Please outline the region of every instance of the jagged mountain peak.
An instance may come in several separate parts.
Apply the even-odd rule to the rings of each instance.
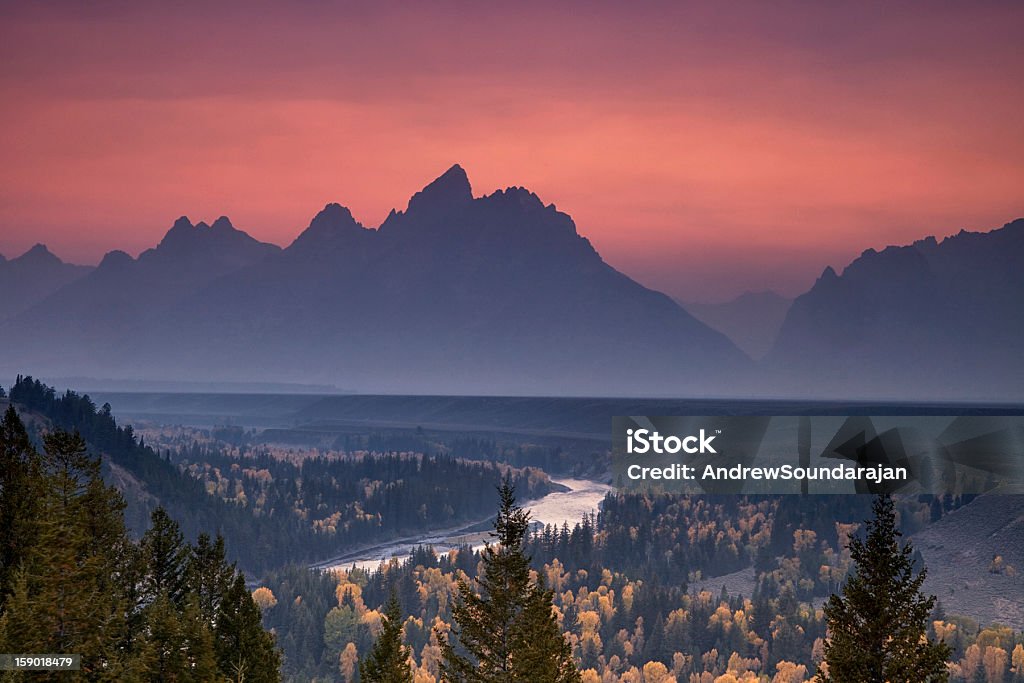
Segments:
[[[534,222],[536,217],[526,217],[530,213],[550,215],[536,220],[538,226],[544,225],[549,229],[554,225],[571,227],[570,233],[576,234],[575,227],[568,215],[560,213],[554,204],[545,204],[537,194],[524,186],[510,186],[474,200],[466,170],[456,164],[410,198],[406,211],[391,210],[378,231],[386,234],[414,232],[427,227],[432,235],[439,228],[442,234],[464,234],[468,230],[490,223],[492,229],[498,227],[492,219],[497,219],[505,229]]]
[[[183,236],[194,231],[195,227],[188,217],[183,215],[176,219],[169,230],[165,234],[161,242],[171,239],[173,240],[176,236]]]
[[[912,247],[919,249],[932,249],[938,246],[938,242],[935,236],[929,235],[924,238],[914,241]]]
[[[196,227],[187,216],[182,216],[176,219],[157,246],[157,249],[162,249],[174,248],[175,245],[190,242],[195,231]]]
[[[186,215],[177,219],[158,244],[156,248],[147,250],[140,255],[140,260],[149,260],[159,255],[165,258],[175,259],[200,254],[220,252],[225,254],[242,250],[246,253],[251,251],[265,253],[278,250],[276,246],[260,242],[245,232],[234,227],[228,217],[222,215],[210,225],[203,221],[193,224]]]
[[[209,228],[213,231],[236,231],[230,220],[227,216],[219,216]]]
[[[239,233],[244,234],[243,232],[236,229],[232,224],[230,220],[227,216],[221,216],[211,224],[201,221],[194,226],[195,233],[206,233],[222,235],[229,235],[233,233]]]
[[[328,204],[314,216],[309,225],[293,242],[287,251],[315,249],[323,249],[372,232],[356,220],[349,209],[341,204],[332,202]]]
[[[182,216],[175,220],[172,226],[165,235],[161,244],[169,240],[173,242],[181,239],[192,239],[204,233],[230,234],[237,233],[241,235],[247,234],[235,228],[228,217],[222,215],[214,221],[212,225],[203,221],[193,224],[187,216]]]
[[[12,263],[17,263],[34,266],[55,265],[63,264],[62,260],[51,252],[45,244],[37,243],[19,257],[13,259]]]
[[[485,198],[485,199],[493,201],[514,203],[525,209],[543,209],[545,207],[538,195],[526,188],[521,186],[514,186],[502,190],[498,190]]]
[[[1017,218],[990,232],[969,231],[963,228],[955,234],[946,237],[938,243],[939,247],[948,248],[955,245],[971,242],[986,241],[991,237],[999,240],[1004,244],[1008,242],[1016,245],[1018,240],[1024,238],[1024,218]]]
[[[324,208],[315,215],[311,222],[310,227],[322,227],[343,228],[355,226],[362,227],[355,219],[349,208],[335,202],[326,204]]]
[[[433,214],[466,204],[473,200],[471,185],[465,170],[459,165],[455,164],[416,194],[410,199],[406,213],[410,215],[421,213]]]

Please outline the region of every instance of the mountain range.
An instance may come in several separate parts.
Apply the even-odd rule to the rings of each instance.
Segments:
[[[86,266],[82,266],[65,263],[51,252],[42,244],[37,244],[20,256],[9,260],[0,255],[0,322],[32,307],[56,291],[88,274],[93,268]]]
[[[27,367],[38,374],[132,378],[331,383],[347,389],[386,392],[560,394],[630,393],[703,394],[749,368],[751,362],[723,335],[703,325],[665,295],[643,287],[605,263],[569,217],[524,188],[511,188],[475,199],[463,168],[454,166],[411,198],[405,211],[393,211],[378,229],[362,227],[342,205],[328,204],[284,250],[254,240],[222,218],[208,226],[179,219],[158,246],[134,259],[122,252],[110,252],[96,269],[0,324],[8,349],[3,358],[12,373]]]
[[[907,397],[921,399],[1024,398],[1021,297],[1024,277],[1015,267],[1024,255],[1024,220],[989,233],[967,233],[864,254],[839,275],[829,268],[811,290],[793,302],[770,353],[757,364],[714,325],[725,331],[753,356],[763,353],[788,301],[751,297],[727,311],[735,330],[702,309],[697,318],[664,294],[645,288],[607,264],[566,214],[519,186],[475,198],[465,171],[456,164],[373,229],[362,226],[342,204],[327,204],[285,249],[257,241],[222,217],[208,225],[179,217],[158,245],[136,257],[114,250],[94,269],[71,266],[40,253],[0,264],[0,279],[21,259],[40,265],[16,277],[17,303],[0,308],[1,372],[158,381],[312,383],[366,393],[687,396]],[[743,334],[759,316],[767,320],[753,345]]]
[[[828,267],[808,292],[797,298],[789,309],[774,346],[764,362],[785,394],[800,388],[812,395],[821,391],[845,391],[851,396],[888,396],[941,401],[959,398],[1021,400],[1024,392],[1024,218],[987,233],[963,232],[940,241],[931,236],[907,246],[891,246],[881,251],[869,249],[839,273]]]

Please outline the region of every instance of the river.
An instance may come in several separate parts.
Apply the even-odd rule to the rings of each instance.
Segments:
[[[454,528],[432,532],[427,535],[399,539],[340,556],[326,562],[315,564],[314,568],[322,569],[358,567],[369,570],[376,569],[381,562],[387,562],[392,558],[407,559],[414,548],[421,545],[433,546],[438,553],[444,553],[464,543],[470,543],[476,548],[481,547],[487,536],[487,532],[466,532],[478,524],[469,524]],[[551,478],[552,483],[569,490],[553,492],[539,499],[527,501],[521,505],[530,512],[532,520],[545,525],[549,524],[560,527],[567,522],[570,527],[581,521],[584,515],[596,512],[606,493],[612,490],[611,486],[590,480],[567,478]]]

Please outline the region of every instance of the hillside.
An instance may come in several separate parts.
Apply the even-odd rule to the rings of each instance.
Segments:
[[[968,504],[952,511],[909,538],[924,559],[929,574],[923,589],[927,594],[936,596],[947,614],[967,616],[984,625],[1000,623],[1019,631],[1024,629],[1024,547],[1019,541],[1024,535],[1024,496],[990,495],[979,496]],[[706,577],[694,583],[699,590],[709,590],[716,594],[724,587],[730,595],[752,595],[757,582],[753,566],[720,576]],[[1003,557],[1003,568],[998,572],[990,571],[996,556]]]
[[[1024,496],[983,495],[962,508],[955,510],[913,536],[912,541],[921,552],[929,571],[924,589],[939,598],[947,613],[968,615],[984,624],[998,622],[1024,631],[1024,542]],[[1003,558],[1004,568],[997,573],[990,570],[997,555]]]

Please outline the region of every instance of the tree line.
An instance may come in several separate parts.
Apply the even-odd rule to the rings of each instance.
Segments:
[[[247,588],[245,576],[226,560],[224,539],[200,535],[195,544],[186,543],[176,522],[161,508],[154,509],[151,527],[134,543],[126,531],[123,515],[124,502],[118,491],[102,482],[100,457],[90,455],[80,434],[57,429],[43,433],[41,450],[35,448],[17,411],[10,405],[0,421],[0,646],[2,652],[81,654],[81,680],[100,681],[244,681],[259,683],[279,680],[279,655],[272,638],[262,627],[260,611]],[[41,680],[64,680],[64,673],[38,674]]]
[[[317,562],[341,553],[355,545],[380,542],[394,536],[412,534],[487,518],[494,510],[488,493],[507,475],[521,492],[536,498],[549,492],[550,483],[542,471],[439,455],[381,454],[349,459],[312,458],[298,464],[277,459],[260,450],[233,450],[220,446],[192,443],[161,454],[140,440],[130,425],[118,426],[109,404],[98,407],[88,396],[69,391],[60,394],[33,377],[19,376],[10,391],[10,401],[58,428],[79,433],[90,447],[104,454],[103,474],[106,481],[132,479],[140,490],[126,495],[124,515],[129,532],[139,535],[157,504],[165,508],[178,522],[187,538],[215,531],[232,540],[228,557],[255,576],[293,561]],[[38,443],[40,438],[33,427],[29,435]]]

